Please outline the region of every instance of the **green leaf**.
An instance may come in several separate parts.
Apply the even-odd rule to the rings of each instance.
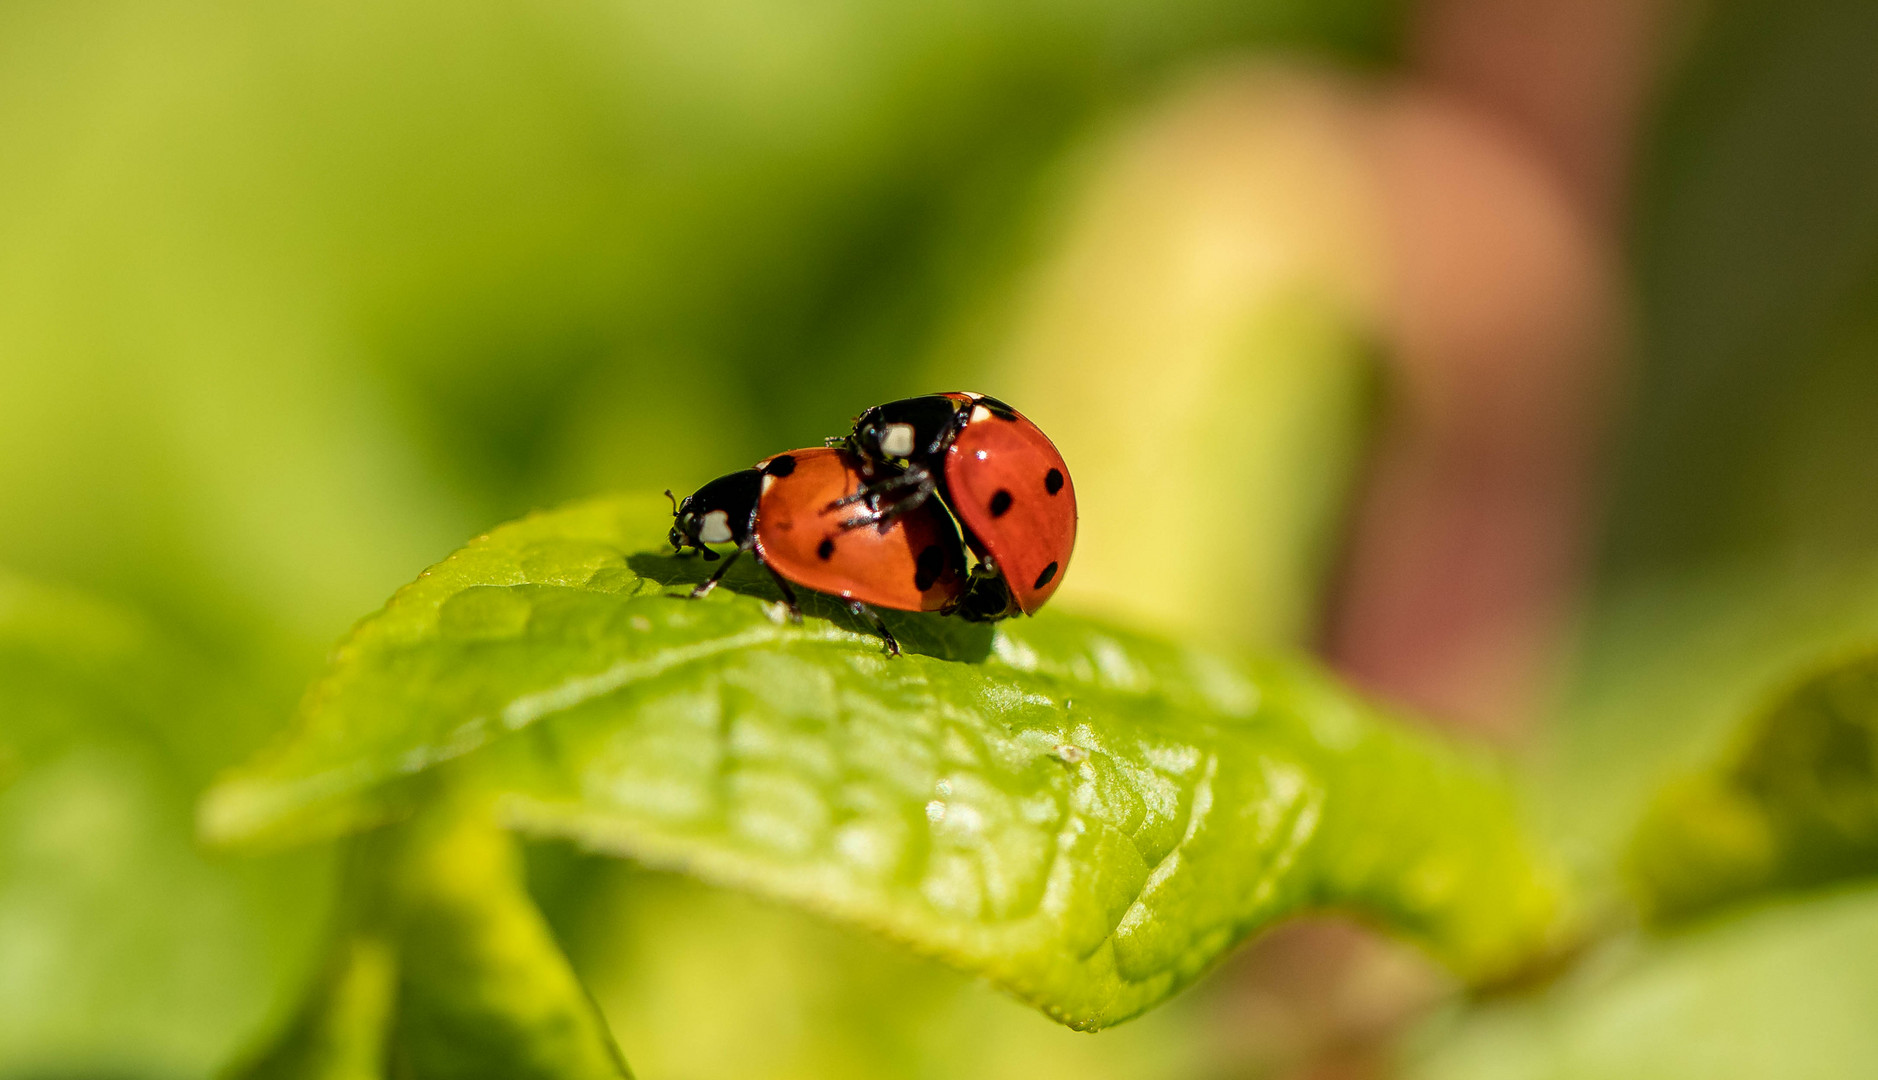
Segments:
[[[579,983],[526,890],[514,841],[492,823],[487,807],[447,797],[432,801],[414,821],[352,841],[344,917],[334,938],[327,969],[293,1023],[257,1059],[234,1074],[242,1080],[377,1080],[388,1075],[421,1080],[630,1080],[603,1020]]]
[[[1658,921],[1674,921],[1759,894],[1809,888],[1878,872],[1878,652],[1837,661],[1796,681],[1749,724],[1730,758],[1711,773],[1674,782],[1660,793],[1638,832],[1629,860],[1648,914]]]
[[[1301,909],[1344,908],[1422,942],[1468,978],[1500,975],[1548,944],[1559,906],[1551,863],[1528,843],[1506,790],[1477,762],[1391,723],[1301,661],[1245,662],[1128,633],[1058,613],[989,627],[920,614],[889,617],[909,655],[895,660],[826,598],[811,598],[807,623],[791,626],[770,601],[774,589],[750,566],[703,603],[678,595],[708,568],[657,550],[670,519],[662,499],[620,498],[586,502],[501,527],[425,573],[353,632],[306,700],[297,731],[272,753],[225,779],[203,804],[205,832],[224,841],[289,840],[396,815],[418,798],[413,780],[452,760],[496,793],[511,824],[783,899],[876,930],[993,980],[1073,1027],[1095,1028],[1130,1017],[1174,993],[1248,933]]]

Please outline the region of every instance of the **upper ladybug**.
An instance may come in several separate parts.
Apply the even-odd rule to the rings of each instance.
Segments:
[[[868,487],[830,505],[867,504],[863,513],[843,523],[849,529],[895,519],[924,504],[936,491],[963,526],[965,541],[982,562],[968,595],[955,610],[967,618],[992,619],[1039,610],[1060,584],[1074,545],[1077,521],[1074,487],[1062,456],[1037,426],[1002,401],[976,393],[956,392],[902,399],[871,408],[861,415],[842,444],[862,461]]]

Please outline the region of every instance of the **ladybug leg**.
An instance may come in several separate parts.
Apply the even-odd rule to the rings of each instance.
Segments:
[[[908,487],[927,487],[931,478],[930,472],[922,467],[914,466],[906,471],[881,481],[868,483],[859,490],[830,503],[825,509],[830,511],[864,501],[875,502],[879,496]]]
[[[763,567],[768,571],[781,593],[789,617],[792,623],[799,625],[804,621],[795,592],[787,580],[765,562]]]
[[[844,531],[879,524],[883,531],[894,520],[919,508],[936,492],[937,484],[931,473],[918,467],[876,488],[867,489],[842,501],[849,502],[867,498],[872,509],[857,516],[843,521],[840,526]],[[883,506],[878,498],[887,492],[909,487],[913,489]]]
[[[692,599],[700,599],[710,594],[715,588],[725,574],[743,553],[745,549],[740,547],[729,555],[722,558],[722,562],[706,581],[695,587],[688,596]],[[700,548],[701,552],[709,549]]]
[[[852,613],[868,621],[875,632],[883,639],[886,653],[891,657],[901,656],[901,651],[896,640],[878,614],[869,606],[859,601],[848,601],[848,607]]]
[[[841,522],[841,528],[846,531],[873,525],[879,525],[883,534],[895,519],[916,509],[930,497],[930,489],[921,489],[885,506]]]

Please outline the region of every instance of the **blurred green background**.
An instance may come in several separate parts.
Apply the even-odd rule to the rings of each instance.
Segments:
[[[960,385],[1003,395],[1061,436],[1092,522],[1135,520],[1137,534],[1086,534],[1085,602],[1262,646],[1313,640],[1387,352],[1361,255],[1363,231],[1281,169],[1242,188],[1257,210],[1234,225],[1285,251],[1230,303],[1187,303],[1185,278],[1103,231],[1156,201],[1155,141],[1130,142],[1145,115],[1221,65],[1297,67],[1338,85],[1385,85],[1403,69],[1411,7],[1386,0],[801,2],[356,4],[0,2],[0,1078],[208,1076],[279,1020],[307,972],[332,888],[329,852],[238,858],[198,850],[192,802],[210,777],[267,741],[346,626],[469,535],[530,509],[606,488],[690,488],[780,448],[817,443],[870,403]],[[1622,232],[1633,326],[1621,418],[1607,444],[1600,548],[1530,769],[1536,800],[1597,890],[1654,787],[1718,753],[1730,725],[1800,663],[1878,632],[1878,10],[1860,0],[1715,0],[1666,35]],[[791,913],[548,846],[531,853],[536,891],[641,1076],[1257,1076],[1309,1067],[1283,987],[1238,964],[1158,1014],[1097,1037],[1072,1034],[973,983]],[[1878,1069],[1878,893],[1852,888],[1765,905],[1665,939],[1638,934],[1549,991],[1479,1008],[1450,1001],[1411,1034],[1400,1059],[1419,1076],[1843,1076]],[[1071,327],[1129,319],[1145,345],[1078,368]],[[1278,122],[1245,135],[1251,161],[1310,162],[1310,139]],[[1131,554],[1158,537],[1167,589],[1130,573]],[[1079,294],[1139,302],[1080,311]],[[1096,425],[1103,404],[1144,420]]]

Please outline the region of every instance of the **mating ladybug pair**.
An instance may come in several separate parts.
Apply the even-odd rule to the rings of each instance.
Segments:
[[[738,555],[749,550],[774,577],[793,618],[801,618],[791,583],[845,599],[853,613],[868,620],[895,656],[899,647],[873,608],[937,612],[983,622],[1037,611],[1059,586],[1074,544],[1077,518],[1073,485],[1062,457],[1039,428],[1000,400],[973,393],[947,393],[900,400],[866,410],[848,435],[822,447],[785,452],[711,482],[675,506],[670,541],[681,553],[690,547],[710,561],[721,557],[706,545],[732,542],[737,548],[691,596],[708,595]],[[966,546],[978,559],[968,570]]]

